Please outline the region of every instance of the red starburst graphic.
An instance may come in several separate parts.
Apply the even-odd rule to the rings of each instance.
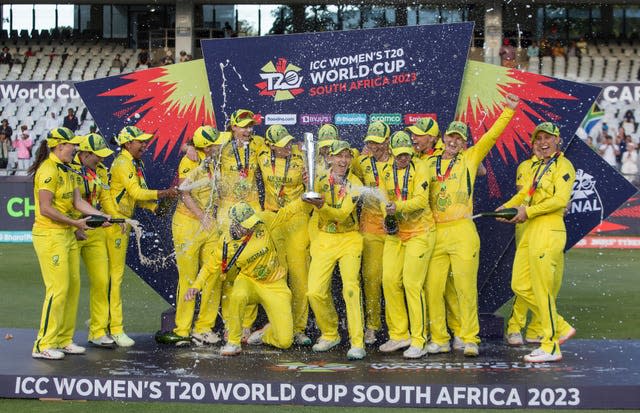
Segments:
[[[192,93],[195,83],[201,81],[190,76],[191,71],[200,70],[204,71],[204,63],[201,68],[196,64],[191,68],[184,68],[184,63],[139,71],[121,76],[127,83],[103,93],[98,96],[123,96],[128,98],[122,105],[127,105],[125,110],[121,108],[113,115],[120,118],[127,116],[129,124],[134,124],[145,132],[153,133],[155,137],[155,145],[153,151],[153,158],[157,159],[162,151],[166,149],[163,159],[167,159],[174,147],[189,139],[197,128],[205,124],[215,126],[215,119],[211,108],[210,97],[207,92],[197,96]],[[198,86],[208,91],[208,84]]]

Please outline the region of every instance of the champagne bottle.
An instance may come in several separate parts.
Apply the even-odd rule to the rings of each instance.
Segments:
[[[518,208],[506,208],[498,211],[494,211],[482,212],[477,214],[472,217],[474,219],[478,217],[487,217],[502,218],[508,220],[513,219],[518,213]]]
[[[394,235],[398,233],[399,229],[399,225],[397,217],[393,213],[392,215],[388,215],[384,218],[384,222],[383,225],[385,230],[387,234],[392,235]]]
[[[104,216],[100,215],[95,215],[91,214],[93,215],[88,215],[89,219],[86,222],[87,226],[91,227],[92,228],[96,228],[102,226],[103,223],[108,222],[115,224],[125,223],[125,219],[119,218],[114,218],[108,219]]]

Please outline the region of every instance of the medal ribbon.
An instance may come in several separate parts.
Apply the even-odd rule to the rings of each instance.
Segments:
[[[451,173],[453,167],[457,159],[457,154],[451,161],[446,170],[444,175],[441,174],[441,167],[442,155],[438,155],[436,159],[436,169],[437,179],[439,182],[443,182],[447,180],[449,177]]]
[[[227,263],[228,248],[228,244],[225,239],[223,243],[222,259],[221,268],[223,274],[226,274],[228,271],[235,263],[251,238],[253,234],[253,230],[245,236],[241,244],[229,262]]]
[[[277,194],[278,199],[284,197],[284,191],[286,180],[288,173],[290,167],[291,155],[288,155],[285,159],[285,166],[283,178],[280,188]],[[270,156],[272,171],[273,175],[277,174],[275,171],[276,165],[276,158],[275,154],[272,150]]]
[[[329,176],[329,180],[331,195],[332,203],[332,207],[337,208],[339,208],[341,204],[339,205],[336,204],[335,196],[334,191],[335,181],[332,175]],[[340,188],[338,194],[338,200],[341,201],[344,197],[346,193],[346,185],[340,184]],[[345,180],[346,182],[346,177]]]
[[[241,177],[245,178],[248,177],[249,167],[249,156],[250,152],[248,144],[244,146],[244,166],[242,163],[238,149],[236,139],[232,139],[232,145],[233,151],[237,166],[238,171]]]
[[[373,157],[369,157],[372,169],[372,173],[373,173],[376,184],[376,187],[379,187],[379,176],[375,159]]]
[[[542,172],[540,172],[543,162],[541,161],[534,175],[534,178],[530,187],[528,191],[528,203],[529,205],[535,192],[542,178],[552,165],[552,164],[556,162],[560,155],[560,152],[556,152],[546,164]]]
[[[97,186],[100,182],[93,182],[99,180],[96,173],[89,168],[82,166],[81,168],[86,197],[87,202],[91,204],[95,209],[97,205]],[[90,189],[90,184],[92,185],[92,189]]]
[[[394,159],[393,168],[394,186],[395,190],[396,198],[403,201],[406,201],[408,196],[408,184],[410,172],[410,168],[411,164],[409,163],[405,169],[405,174],[403,180],[403,185],[402,189],[399,188],[398,183],[398,170],[396,161]]]
[[[146,183],[146,178],[144,172],[144,165],[142,161],[143,160],[135,160],[134,158],[133,163],[136,169],[136,173],[139,179],[140,185],[140,186],[145,189],[149,189]]]

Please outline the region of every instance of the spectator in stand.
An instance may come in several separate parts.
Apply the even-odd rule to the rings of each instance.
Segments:
[[[74,132],[78,129],[79,125],[79,123],[78,119],[75,114],[75,111],[71,108],[68,109],[68,114],[64,119],[63,123],[63,127],[67,128]]]
[[[2,52],[0,52],[0,64],[6,64],[11,65],[12,63],[12,57],[9,51],[8,47],[3,47]]]
[[[17,138],[13,142],[13,148],[17,151],[18,165],[18,170],[25,172],[28,169],[31,163],[31,149],[33,145],[33,141],[31,139],[29,134],[27,125],[22,125],[21,130]]]
[[[149,55],[148,51],[144,48],[142,48],[139,53],[138,56],[138,61],[135,68],[139,68],[141,66],[145,67],[149,67]]]
[[[29,47],[28,47],[27,51],[25,51],[24,55],[25,59],[25,63],[27,58],[35,56],[35,53],[33,51],[31,46]]]
[[[576,44],[578,54],[578,57],[585,56],[587,55],[587,43],[584,37],[581,37],[577,43]]]
[[[531,58],[533,57],[538,58],[540,54],[540,52],[537,41],[534,40],[528,47],[527,50],[527,55],[530,59]]]
[[[639,169],[638,166],[638,154],[636,146],[633,142],[629,141],[627,144],[627,149],[622,156],[621,168],[621,172],[628,181],[632,183],[637,182]]]
[[[0,176],[5,176],[7,172],[6,171],[8,165],[9,159],[9,153],[11,149],[11,141],[6,136],[4,132],[0,131]]]
[[[550,42],[545,38],[542,38],[540,42],[540,47],[539,51],[540,57],[543,57],[552,56],[552,50]]]
[[[603,144],[601,144],[599,148],[599,152],[603,159],[612,166],[617,168],[616,155],[617,157],[620,153],[619,147],[613,142],[613,138],[609,135],[605,135],[605,139]]]
[[[168,65],[173,64],[175,63],[172,51],[171,50],[167,50],[164,57],[161,60],[161,64],[164,65]]]
[[[565,57],[566,53],[565,49],[562,45],[560,41],[556,41],[555,44],[552,49],[552,55],[554,58],[561,57]]]
[[[499,54],[501,58],[501,62],[502,66],[512,68],[516,67],[516,51],[514,47],[508,38],[503,39],[503,46],[499,49]]]
[[[50,113],[50,117],[46,120],[45,126],[45,130],[51,130],[61,126],[58,119],[57,118],[55,112],[51,111]]]
[[[180,63],[188,61],[187,55],[186,51],[182,50],[179,54],[180,55],[179,60]]]
[[[619,133],[626,135],[631,135],[635,134],[638,124],[635,120],[634,114],[632,110],[626,110],[623,120],[620,124],[620,129]]]
[[[121,55],[117,53],[112,61],[111,66],[113,68],[117,68],[122,71],[123,63],[121,59]]]
[[[229,22],[227,22],[229,21],[225,22],[223,30],[224,32],[224,37],[226,38],[231,37],[235,37],[237,36],[233,30]]]
[[[0,125],[0,132],[3,132],[5,135],[7,139],[11,140],[11,138],[13,131],[11,127],[9,126],[8,121],[7,119],[3,119]]]
[[[99,132],[96,124],[94,124],[90,126],[90,133],[97,134],[101,135],[102,136],[100,132]]]

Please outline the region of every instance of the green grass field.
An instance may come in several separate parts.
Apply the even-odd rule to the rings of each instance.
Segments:
[[[638,279],[640,272],[640,254],[635,250],[574,250],[567,254],[564,282],[558,302],[558,309],[578,331],[577,338],[640,339],[640,323],[637,318],[640,311],[640,285]],[[0,326],[12,328],[38,328],[44,290],[35,254],[31,245],[12,245],[2,244],[0,250],[0,261],[3,267],[0,284],[4,299],[0,301]],[[79,412],[101,409],[128,411],[156,412],[188,410],[192,412],[217,411],[213,406],[194,404],[171,404],[104,402],[47,402],[28,400],[0,400],[0,411],[27,412]],[[170,306],[131,271],[126,271],[123,288],[123,297],[126,329],[130,332],[153,333],[159,328],[160,313]],[[88,319],[88,281],[83,268],[82,275],[82,289],[78,314],[78,329],[86,329],[83,322]],[[274,411],[284,412],[300,410],[295,407],[246,406],[217,406],[226,412],[238,412],[250,410],[255,413]],[[338,408],[305,407],[305,411],[316,412],[339,412]],[[382,412],[383,408],[352,408],[348,411]],[[510,311],[510,303],[498,311],[506,317]],[[392,410],[407,412],[415,409],[384,409],[385,412]],[[451,408],[446,412],[457,412]]]

